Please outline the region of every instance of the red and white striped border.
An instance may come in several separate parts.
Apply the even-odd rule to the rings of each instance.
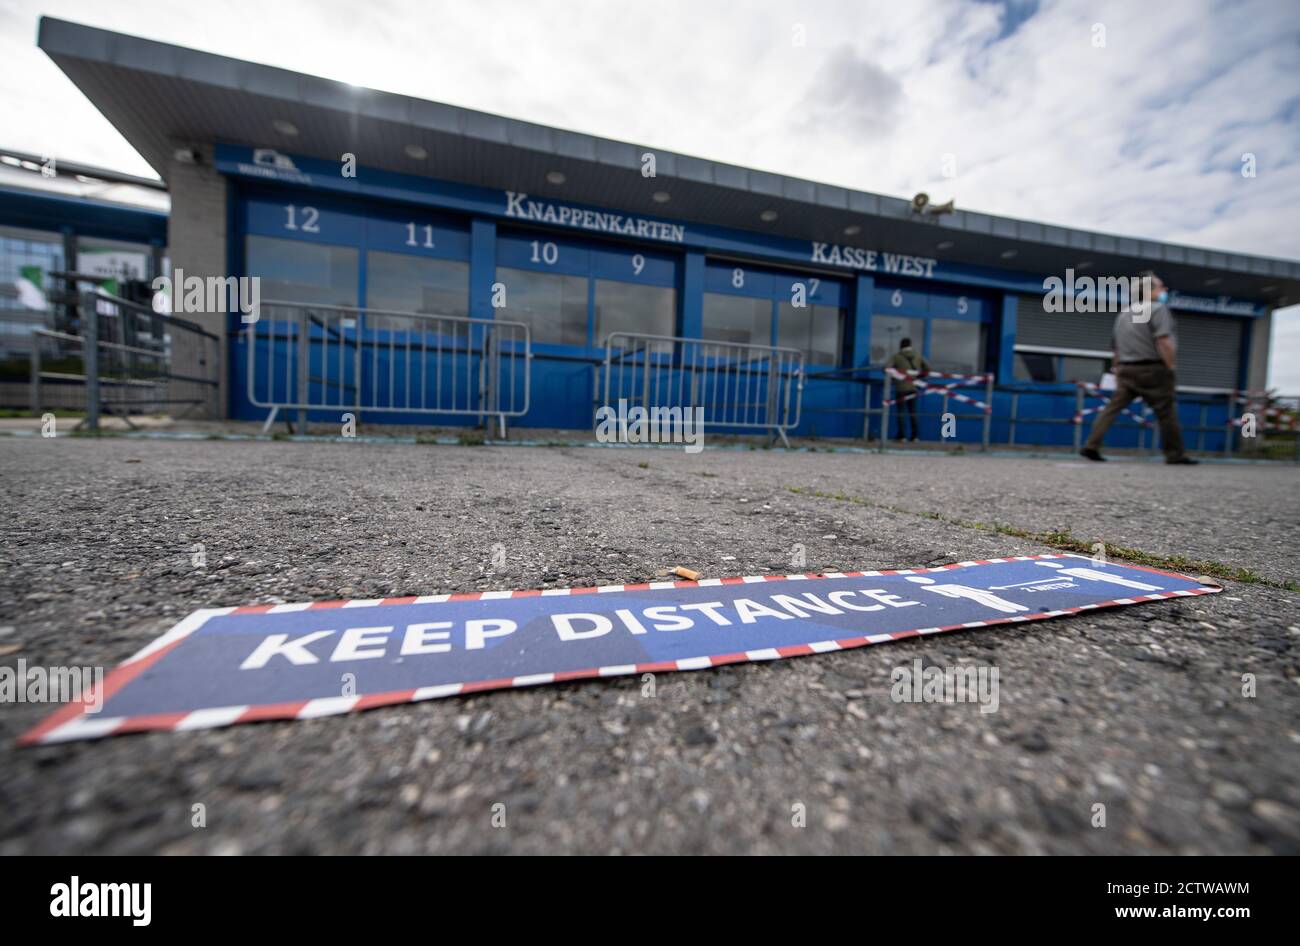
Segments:
[[[1165,599],[1216,593],[1223,588],[1205,584],[1201,588],[1145,594],[1057,610],[897,632],[888,632],[805,644],[659,662],[619,665],[433,686],[350,697],[330,697],[274,704],[224,706],[172,713],[124,717],[102,717],[83,713],[83,705],[99,702],[95,694],[67,704],[18,739],[18,745],[37,745],[154,730],[187,731],[266,720],[307,719],[484,691],[603,677],[705,669],[737,663],[765,661],[855,648],[945,632],[1049,619],[1088,611]],[[484,592],[219,608],[196,611],[108,674],[102,686],[104,702],[153,665],[212,617],[236,614],[254,614],[529,597],[573,595],[787,581],[922,574],[993,564],[1042,559],[1077,558],[1089,561],[1088,556],[1052,553],[978,560],[928,568],[754,576],[556,589]],[[1190,582],[1198,579],[1148,567],[1126,564],[1124,566]]]

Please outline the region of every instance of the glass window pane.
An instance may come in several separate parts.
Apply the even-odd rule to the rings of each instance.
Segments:
[[[805,362],[810,365],[838,365],[840,361],[843,311],[837,307],[819,305],[796,307],[790,302],[781,302],[778,311],[778,346],[797,348],[805,353]]]
[[[586,347],[588,343],[588,278],[501,267],[497,271],[497,278],[506,288],[506,306],[496,311],[501,318],[529,324],[532,343],[547,343]]]
[[[870,360],[871,365],[882,365],[898,351],[902,340],[907,337],[918,351],[922,350],[925,330],[925,320],[900,316],[884,315],[873,315],[871,321]]]
[[[367,254],[366,306],[370,309],[405,311],[463,317],[469,315],[469,263],[457,261],[425,258],[403,254],[373,251]]]
[[[703,304],[703,324],[702,337],[708,340],[768,346],[771,342],[772,305],[771,300],[728,295],[719,293],[705,293]]]
[[[45,311],[49,306],[45,295],[51,288],[52,280],[47,273],[64,270],[62,241],[60,235],[12,228],[0,228],[0,233],[5,235],[0,241],[0,310],[26,310]]]
[[[359,254],[354,248],[332,246],[250,235],[246,238],[247,274],[261,278],[260,294],[263,301],[284,301],[346,306],[357,306]]]
[[[982,374],[984,363],[984,324],[975,322],[946,319],[932,319],[928,359],[934,371],[968,374]]]
[[[1068,382],[1080,381],[1092,383],[1099,383],[1106,368],[1107,359],[1065,356],[1061,360],[1061,376],[1060,380]]]
[[[597,280],[595,291],[595,342],[602,346],[610,333],[619,332],[672,336],[675,332],[676,294],[673,288],[648,286],[608,280]],[[654,345],[656,349],[669,350],[672,343]]]
[[[1015,358],[1014,378],[1021,381],[1050,382],[1056,381],[1056,366],[1057,356],[1048,354],[1017,352]]]

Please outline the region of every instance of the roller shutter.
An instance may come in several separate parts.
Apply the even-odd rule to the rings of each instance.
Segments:
[[[1042,297],[1020,295],[1017,301],[1017,344],[1089,350],[1107,351],[1111,349],[1112,328],[1115,317],[1113,313],[1046,312],[1043,308]]]
[[[1232,389],[1237,387],[1243,324],[1241,318],[1175,311],[1175,329],[1178,345],[1178,381],[1180,385]],[[1115,315],[1110,313],[1053,313],[1044,311],[1041,296],[1021,296],[1017,300],[1017,344],[1110,352]]]
[[[1175,333],[1177,341],[1178,382],[1180,386],[1210,387],[1228,389],[1237,389],[1243,322],[1241,318],[1175,311]]]

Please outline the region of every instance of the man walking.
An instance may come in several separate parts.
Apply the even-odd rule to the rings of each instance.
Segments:
[[[1136,398],[1141,397],[1156,414],[1160,428],[1162,445],[1168,464],[1194,464],[1199,462],[1185,455],[1181,429],[1177,418],[1175,386],[1176,343],[1173,317],[1167,305],[1168,293],[1163,281],[1151,271],[1141,273],[1139,294],[1142,305],[1139,312],[1121,311],[1114,322],[1112,342],[1117,389],[1099,415],[1080,454],[1091,461],[1105,461],[1099,450],[1107,431],[1118,414]]]
[[[910,441],[916,441],[919,437],[919,428],[917,412],[917,389],[912,377],[926,375],[930,369],[928,362],[913,348],[910,338],[903,338],[900,343],[900,349],[891,359],[889,366],[905,377],[894,379],[894,389],[896,393],[896,441],[904,441],[904,406],[910,421]]]

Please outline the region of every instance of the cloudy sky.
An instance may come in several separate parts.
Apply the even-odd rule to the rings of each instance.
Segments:
[[[34,45],[37,17],[43,14],[377,88],[743,165],[900,197],[922,190],[967,209],[1256,254],[1300,259],[1300,0],[1118,2],[926,0],[791,2],[464,0],[281,0],[160,3],[147,0],[0,0],[0,124],[6,146],[147,175],[152,171]],[[1300,393],[1300,306],[1275,318],[1271,385]],[[1255,155],[1256,177],[1241,175],[1244,154]],[[945,155],[955,164],[956,177],[943,175]]]

